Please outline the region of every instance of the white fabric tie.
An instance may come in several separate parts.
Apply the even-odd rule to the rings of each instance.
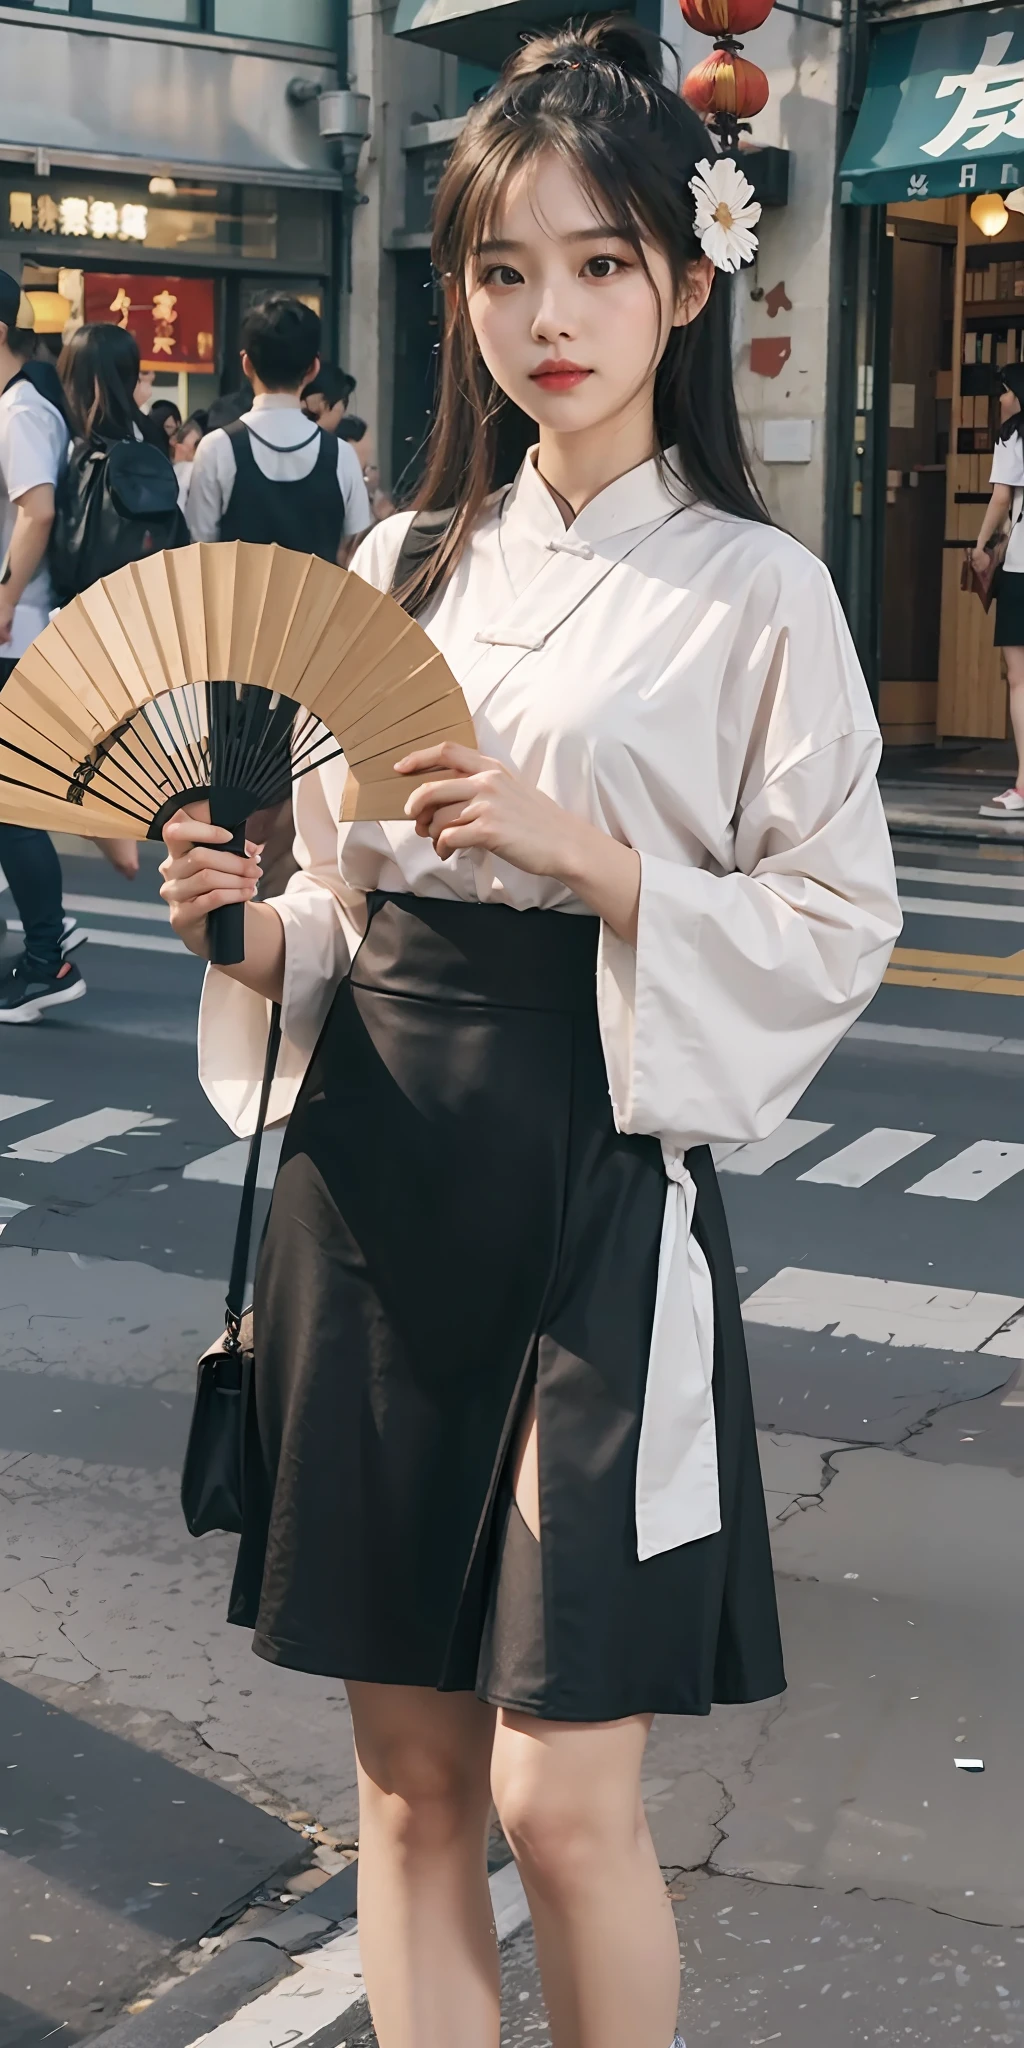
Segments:
[[[594,549],[584,541],[576,540],[567,537],[563,539],[553,538],[548,540],[547,547],[551,552],[571,555],[583,560],[592,560],[594,555]]]
[[[718,1531],[721,1525],[712,1383],[714,1352],[714,1308],[712,1278],[706,1258],[692,1230],[697,1191],[682,1154],[662,1147],[667,1183],[647,1382],[639,1447],[636,1488],[638,1558],[644,1559]],[[708,1484],[694,1485],[698,1471]],[[690,1484],[680,1484],[680,1474],[688,1475]]]

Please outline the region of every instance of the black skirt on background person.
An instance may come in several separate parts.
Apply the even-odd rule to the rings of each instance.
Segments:
[[[779,1693],[784,1679],[744,1340],[728,1233],[710,1154],[703,1146],[686,1155],[698,1191],[695,1229],[712,1271],[715,1306],[714,1384],[722,1532],[637,1561],[635,1477],[667,1185],[658,1141],[615,1133],[595,1006],[596,919],[563,913],[375,895],[366,939],[336,997],[288,1126],[256,1283],[257,1366],[247,1436],[245,1517],[230,1618],[254,1629],[256,1652],[279,1664],[337,1677],[461,1690],[550,1719],[600,1722],[650,1710],[691,1714]],[[532,1387],[537,1387],[541,1524],[538,1546],[512,1505],[507,1465],[517,1423]]]
[[[996,585],[994,646],[1024,646],[1024,572],[1008,571],[1003,567],[999,572]]]

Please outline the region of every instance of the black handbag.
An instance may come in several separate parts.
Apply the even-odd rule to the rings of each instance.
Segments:
[[[281,1007],[273,1005],[260,1100],[244,1178],[227,1293],[224,1335],[199,1358],[196,1395],[181,1479],[181,1502],[187,1528],[196,1537],[215,1531],[239,1534],[242,1528],[244,1484],[244,1446],[254,1361],[253,1312],[244,1308],[259,1161],[269,1099],[281,1037]]]

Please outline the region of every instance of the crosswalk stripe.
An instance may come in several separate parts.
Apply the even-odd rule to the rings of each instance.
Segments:
[[[788,1266],[748,1297],[741,1308],[745,1322],[863,1340],[890,1346],[950,1349],[962,1352],[991,1348],[997,1332],[1024,1308],[1022,1298]]]
[[[935,898],[905,897],[900,895],[901,908],[905,914],[968,919],[972,921],[992,921],[1024,923],[1024,907],[999,903],[970,902],[957,898]]]
[[[181,941],[177,938],[139,932],[123,932],[94,927],[87,927],[88,942],[93,945],[141,951],[174,953],[182,958],[189,957]],[[13,918],[7,920],[10,931],[23,932],[23,922]]]
[[[728,1173],[744,1175],[759,1175],[833,1128],[831,1123],[789,1118],[765,1139],[745,1144],[727,1157],[719,1157],[720,1170]]]
[[[170,916],[168,907],[159,901],[142,903],[130,902],[120,898],[86,895],[65,895],[63,901],[65,910],[81,914],[106,915],[132,920],[144,920],[166,924]]]
[[[0,1197],[0,1237],[2,1235],[7,1223],[11,1221],[15,1215],[22,1213],[27,1205],[21,1202],[8,1198]]]
[[[934,1134],[886,1127],[876,1127],[802,1173],[798,1178],[803,1181],[830,1184],[852,1188],[860,1188],[907,1156],[931,1141]]]
[[[996,1141],[978,1141],[906,1189],[907,1193],[964,1201],[978,1201],[1024,1170],[1024,1144],[1000,1143]]]
[[[898,880],[904,880],[953,886],[969,886],[984,890],[1001,890],[1017,892],[1024,892],[1024,878],[954,870],[936,869],[897,865],[895,871]]]
[[[33,1098],[15,1095],[0,1095],[0,1122],[49,1105],[49,1098]]]
[[[7,1158],[49,1164],[115,1136],[123,1135],[134,1130],[163,1127],[173,1120],[142,1112],[112,1108],[102,1108],[17,1141],[2,1155]]]
[[[242,1187],[249,1150],[248,1140],[234,1141],[219,1150],[188,1163],[182,1171],[185,1180],[215,1182],[226,1186]],[[284,1133],[284,1126],[264,1134],[257,1184],[260,1189],[272,1189],[279,1162]]]

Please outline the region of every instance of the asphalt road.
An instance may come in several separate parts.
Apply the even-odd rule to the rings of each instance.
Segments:
[[[897,848],[907,925],[886,986],[772,1142],[721,1159],[745,1314],[787,1644],[790,1690],[785,1702],[655,1727],[645,1789],[687,1956],[682,2028],[689,2041],[857,2043],[866,2040],[1024,2042],[1024,1805],[1017,1712],[1024,1667],[1020,1560],[1024,1474],[1024,915],[1024,858],[1009,848],[935,850],[916,842]],[[0,1040],[0,1766],[0,2048],[92,2033],[198,1958],[199,1935],[303,1852],[288,1814],[307,1812],[339,1843],[355,1839],[353,1772],[342,1688],[264,1667],[223,1619],[232,1546],[226,1538],[192,1544],[181,1526],[175,1489],[197,1351],[218,1326],[241,1163],[195,1081],[194,1026],[201,970],[174,946],[155,898],[150,871],[133,886],[81,851],[65,859],[67,903],[94,935],[77,956],[90,985],[82,1003]],[[528,1928],[508,1950],[507,2048],[547,2041]],[[350,2000],[318,2042],[373,2040]],[[981,1756],[984,1773],[958,1772],[956,1757]]]

